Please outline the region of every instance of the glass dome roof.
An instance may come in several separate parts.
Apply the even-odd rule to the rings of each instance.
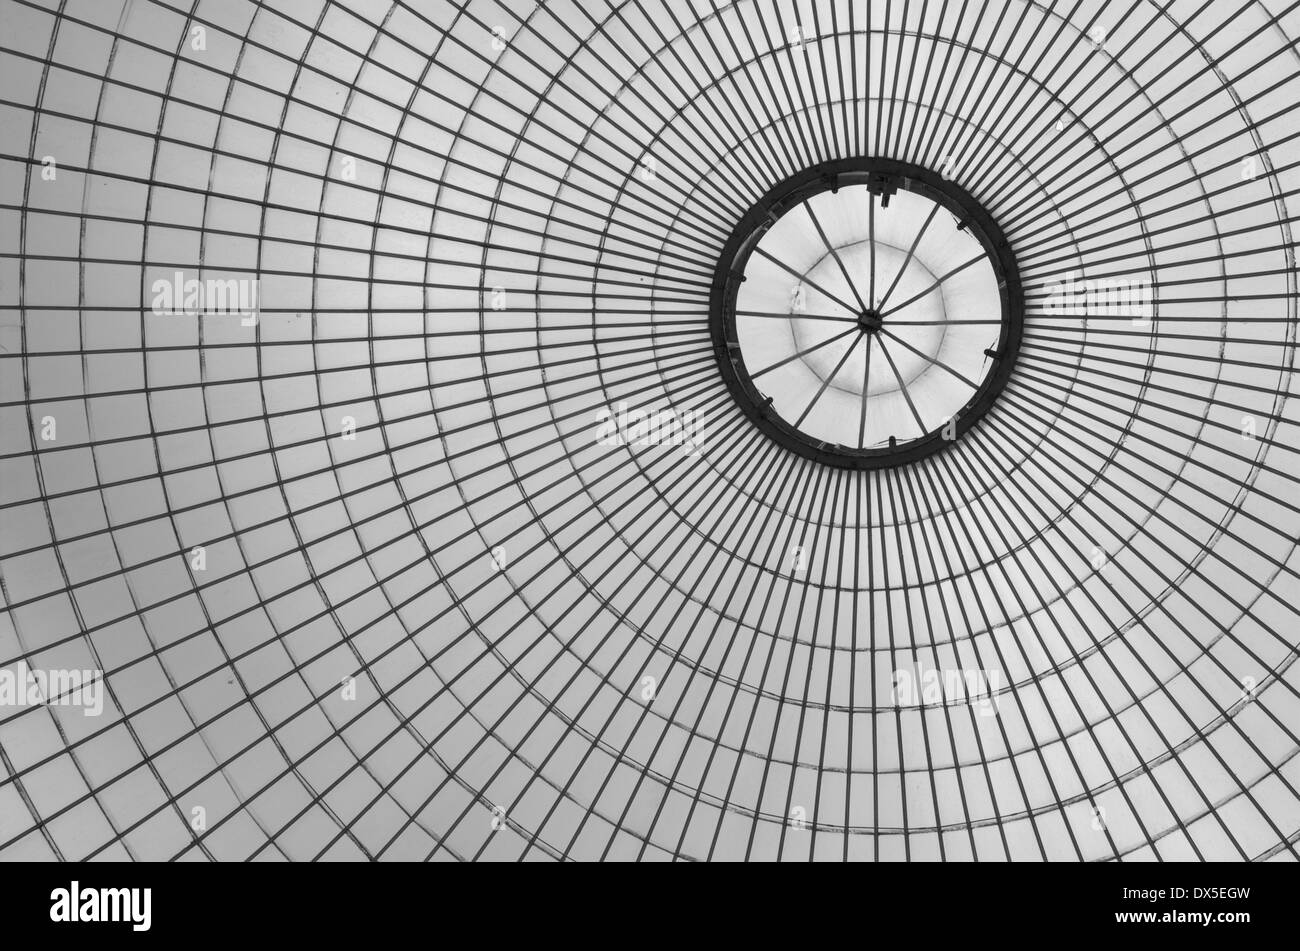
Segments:
[[[1295,860],[1300,827],[1300,592],[1295,243],[1300,12],[1281,0],[967,3],[804,0],[558,2],[362,0],[0,0],[0,859]],[[773,439],[727,384],[709,314],[725,245],[751,208],[788,178],[861,157],[907,163],[962,188],[999,227],[1023,288],[1023,334],[1014,370],[982,416],[926,457],[870,470],[836,466]],[[888,221],[878,239],[904,254],[929,213],[922,199],[875,182],[821,193],[812,209],[858,272],[892,280],[898,254],[862,249],[862,211]],[[975,320],[1000,292],[990,271],[933,302]],[[738,309],[790,313],[789,274]],[[879,427],[857,445],[914,435],[881,395]],[[915,256],[935,279],[955,251],[939,245]],[[858,422],[826,403],[817,438]],[[915,349],[941,360],[944,343],[917,329]],[[985,372],[983,338],[967,347],[968,374]],[[886,307],[925,290],[915,271]]]

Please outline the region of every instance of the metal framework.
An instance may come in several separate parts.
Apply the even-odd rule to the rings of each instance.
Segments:
[[[367,859],[1295,860],[1300,827],[1300,603],[1294,214],[1300,183],[1300,4],[1282,0],[871,0],[500,2],[437,0],[0,0],[0,670],[102,673],[103,713],[55,697],[0,705],[0,859]],[[1024,293],[1019,357],[979,421],[943,451],[871,470],[808,457],[757,429],[719,371],[710,319],[716,267],[748,211],[793,175],[867,157],[943,174],[1005,235]],[[176,280],[256,282],[256,319],[155,303]],[[628,412],[654,413],[674,439],[628,433]]]

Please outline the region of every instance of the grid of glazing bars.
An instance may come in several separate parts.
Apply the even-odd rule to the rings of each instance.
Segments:
[[[103,671],[103,715],[52,702],[0,707],[0,858],[1295,859],[1300,813],[1295,356],[1296,280],[1291,214],[1300,182],[1296,3],[901,0],[502,2],[431,0],[0,0],[0,591],[0,667]],[[988,417],[953,447],[914,466],[873,474],[828,469],[783,451],[742,418],[719,378],[707,331],[707,294],[718,252],[738,217],[774,183],[820,161],[882,155],[945,171],[986,207],[1010,238],[1027,288],[1025,339],[1015,375]],[[153,288],[174,275],[258,281],[258,319],[157,314]],[[699,414],[702,448],[599,444],[594,414],[619,404]],[[948,694],[911,703],[898,687],[916,669],[982,676],[990,704]],[[1150,295],[1150,320],[1094,309],[1073,282],[1131,281]]]

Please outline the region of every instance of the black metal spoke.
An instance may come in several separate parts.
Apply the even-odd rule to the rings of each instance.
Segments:
[[[908,266],[913,259],[917,248],[930,224],[939,210],[939,205],[934,205],[918,230],[906,254],[903,262],[895,276],[877,304],[877,309],[884,310],[892,293],[897,286]]]

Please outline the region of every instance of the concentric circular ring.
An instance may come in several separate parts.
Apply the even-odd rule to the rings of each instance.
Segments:
[[[922,167],[885,159],[846,159],[805,170],[775,185],[744,215],[722,250],[714,277],[710,305],[710,325],[720,370],[743,413],[778,444],[816,461],[843,468],[874,469],[913,463],[960,439],[986,413],[1010,377],[1019,353],[1024,320],[1024,301],[1018,271],[1009,243],[988,213],[961,187]],[[742,324],[760,331],[782,312],[745,306],[741,291],[755,260],[772,276],[791,278],[789,319],[748,349],[769,351],[762,368],[748,366]],[[791,237],[807,266],[801,272],[762,248],[773,228],[797,210],[803,229]],[[899,191],[926,199],[926,203],[893,213],[904,220],[895,228],[907,235],[906,251],[876,236],[877,207],[882,218]],[[839,195],[842,190],[865,193],[836,206],[849,205],[850,223],[831,238],[811,205],[818,195]],[[989,287],[966,290],[966,300],[944,310],[945,281],[983,278]],[[871,404],[872,365],[877,379],[889,372],[895,380],[892,405]],[[941,277],[923,266],[922,241],[935,238],[941,232]],[[881,310],[901,279],[922,274],[919,290],[904,283],[886,325]],[[969,235],[977,253],[952,249],[952,232]],[[930,352],[909,343],[903,331],[924,331]],[[869,337],[879,334],[892,339],[898,359],[881,340],[873,360]],[[760,386],[755,379],[774,370],[788,379]],[[909,320],[909,312],[937,300],[939,309]],[[788,335],[790,345],[772,354],[771,337]],[[821,409],[820,433],[804,423],[817,407]],[[905,358],[921,367],[916,376],[897,366]],[[868,258],[865,267],[850,270],[844,258]],[[820,309],[836,313],[808,313],[810,289]],[[926,399],[923,374],[937,393]],[[927,231],[940,208],[947,214]],[[953,367],[955,361],[970,366],[966,374]],[[881,260],[887,251],[894,260],[892,268]],[[846,393],[839,395],[840,380],[848,380]],[[810,360],[825,361],[826,367],[807,366]],[[939,350],[950,330],[954,339]]]

